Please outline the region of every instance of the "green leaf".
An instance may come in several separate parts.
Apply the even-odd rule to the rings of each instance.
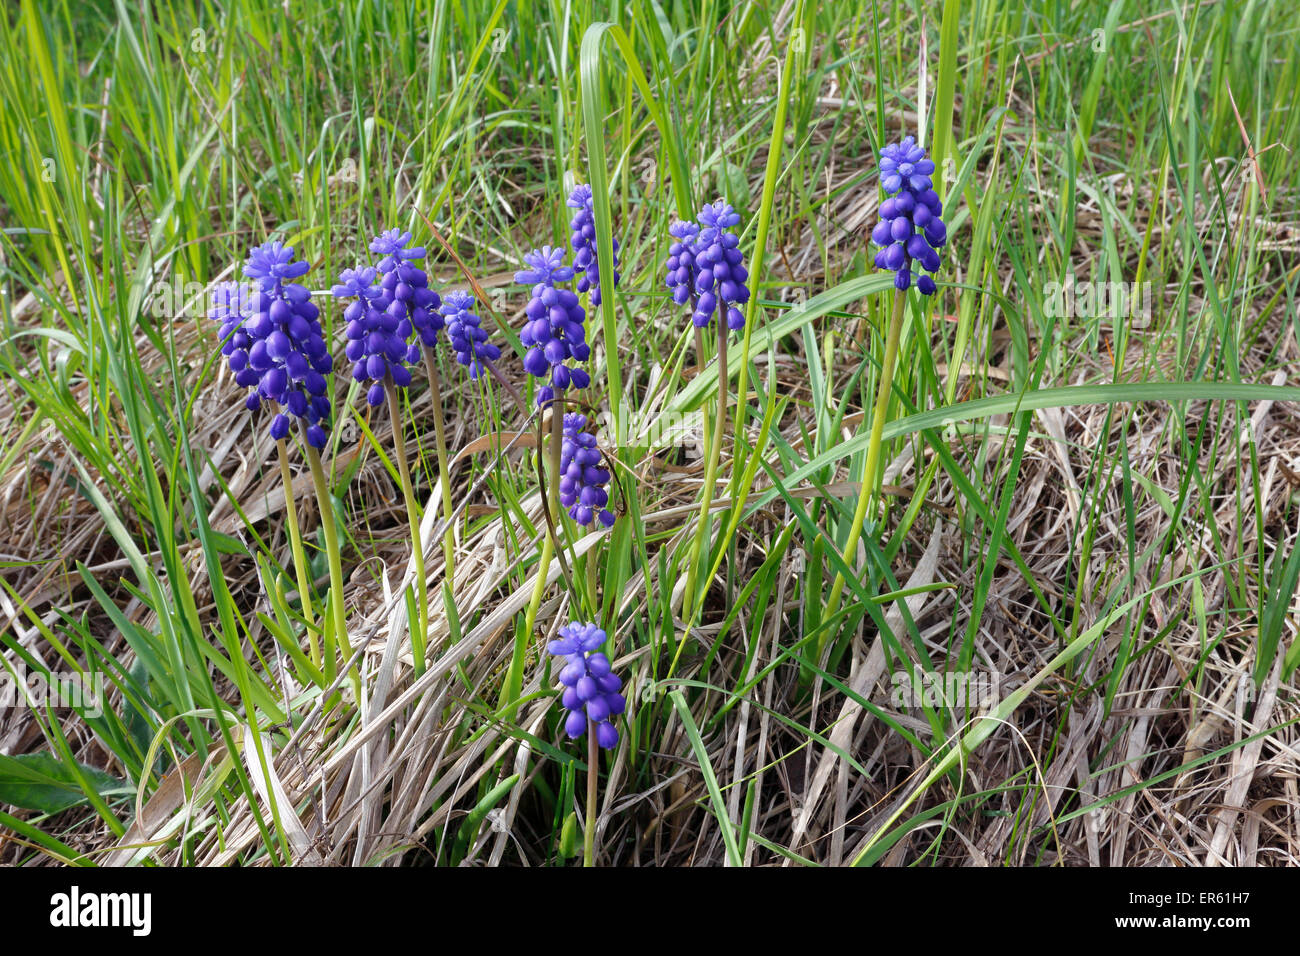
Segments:
[[[77,781],[76,772],[47,751],[13,757],[0,755],[0,802],[26,809],[49,813],[54,813],[85,802],[89,799]],[[78,763],[81,773],[91,782],[100,797],[126,796],[136,792],[127,782],[97,769]]]

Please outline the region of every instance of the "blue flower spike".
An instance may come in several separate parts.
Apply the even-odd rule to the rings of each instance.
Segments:
[[[573,268],[577,278],[576,289],[579,293],[590,291],[590,301],[593,306],[601,305],[601,290],[592,191],[589,184],[580,184],[574,188],[567,200],[567,206],[577,211],[570,220],[571,245],[574,253]],[[613,285],[617,286],[621,276],[618,271],[619,259],[619,244],[617,238],[613,238],[613,256],[614,260]]]
[[[566,734],[572,739],[580,738],[587,729],[589,721],[594,722],[597,744],[604,749],[613,749],[618,743],[619,733],[611,721],[625,710],[626,703],[622,692],[622,681],[613,673],[609,659],[600,649],[607,640],[607,634],[594,623],[572,622],[558,630],[558,638],[548,643],[548,651],[565,662],[558,676],[562,691],[561,702],[569,712],[564,724]]]
[[[729,204],[720,200],[704,207],[700,212],[698,222],[700,229],[694,248],[696,306],[692,319],[697,328],[709,326],[715,312],[725,316],[728,328],[733,332],[744,328],[744,315],[740,308],[749,300],[750,292],[747,285],[748,272],[739,249],[739,238],[732,230],[740,222],[740,217]]]
[[[379,287],[392,299],[385,308],[400,320],[406,318],[419,339],[419,345],[433,349],[444,326],[439,310],[442,303],[438,293],[430,289],[427,273],[414,263],[426,257],[425,247],[409,247],[412,233],[391,229],[372,240],[370,250],[381,257],[378,263]],[[413,365],[419,361],[420,348],[413,342],[408,351],[407,362]]]
[[[669,233],[675,241],[670,244],[668,257],[665,264],[666,273],[665,284],[671,291],[674,302],[679,305],[685,304],[695,293],[695,284],[698,268],[696,264],[696,243],[701,229],[696,223],[679,220],[670,225]]]
[[[586,343],[585,312],[574,290],[556,286],[574,279],[574,268],[564,264],[564,249],[545,246],[525,255],[524,259],[529,268],[515,273],[515,281],[533,285],[531,297],[525,308],[526,321],[520,340],[527,350],[524,359],[525,371],[537,378],[549,377],[547,384],[538,389],[536,403],[544,408],[554,399],[556,392],[571,388],[586,388],[590,383],[588,372],[567,363],[587,361],[591,347]]]
[[[425,250],[421,247],[407,247],[412,235],[392,228],[375,238],[369,248],[380,257],[378,266],[345,270],[331,291],[336,298],[353,298],[344,313],[347,357],[353,364],[353,378],[362,385],[369,383],[366,402],[374,408],[385,402],[385,384],[389,376],[397,387],[407,388],[412,380],[407,364],[419,361],[420,346],[433,347],[442,328],[442,320],[437,310],[441,303],[437,293],[429,289],[427,275],[412,262],[424,258]],[[414,331],[420,342],[407,344]]]
[[[487,341],[489,333],[481,327],[481,318],[473,311],[476,305],[474,298],[464,291],[455,290],[448,293],[441,305],[440,312],[448,339],[459,363],[468,368],[471,380],[477,380],[485,368],[485,363],[496,361],[500,356],[500,348]]]
[[[602,459],[595,436],[585,431],[588,421],[585,415],[569,413],[563,417],[563,438],[561,450],[559,498],[577,524],[587,527],[598,521],[607,528],[614,524],[615,516],[607,509],[608,493],[605,488],[610,479],[610,472],[602,466]]]
[[[875,257],[876,268],[895,272],[895,288],[904,292],[912,283],[914,262],[933,275],[940,267],[939,250],[946,244],[947,232],[942,218],[943,207],[931,180],[936,165],[928,157],[925,149],[916,144],[914,137],[908,136],[899,143],[889,145],[882,150],[880,161],[881,187],[890,197],[880,204],[880,221],[872,232],[872,241],[881,248]],[[937,290],[931,275],[918,275],[915,286],[922,295],[933,295]]]
[[[327,376],[334,366],[319,319],[319,310],[305,287],[293,281],[308,272],[308,263],[294,260],[294,250],[275,240],[251,250],[243,272],[252,285],[251,293],[233,282],[215,288],[210,317],[221,323],[222,350],[238,384],[251,389],[245,406],[254,411],[266,400],[277,407],[268,431],[277,442],[287,437],[293,417],[303,422],[307,442],[319,450],[326,444],[326,425],[331,411]]]

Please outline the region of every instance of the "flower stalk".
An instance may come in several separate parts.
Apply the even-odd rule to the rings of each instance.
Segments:
[[[337,662],[340,658],[345,662],[350,661],[352,652],[347,633],[342,565],[331,494],[318,450],[309,443],[304,443],[321,516],[321,523],[330,577],[330,603],[334,628],[326,628],[324,671],[327,681],[332,683],[337,673]],[[360,700],[360,681],[356,666],[349,669],[357,699]]]
[[[559,547],[557,536],[562,520],[560,506],[561,451],[564,436],[562,406],[563,394],[560,390],[551,403],[551,431],[548,448],[550,468],[545,490],[547,522],[546,534],[539,560],[534,589],[527,607],[523,637],[516,641],[509,673],[503,693],[503,703],[510,707],[517,702],[521,689],[527,648],[533,633],[541,603],[544,596],[551,563]]]
[[[712,508],[716,487],[718,466],[720,461],[722,440],[727,420],[727,407],[729,399],[728,376],[727,332],[720,328],[718,340],[718,390],[715,422],[705,468],[703,495],[696,533],[690,556],[682,607],[683,619],[689,624],[695,621],[698,610],[702,610],[703,593],[707,593],[707,583],[700,595],[700,608],[696,608],[694,602],[698,581],[698,575],[702,560],[707,563],[707,554],[704,548],[705,540],[711,537],[712,527]]]
[[[318,670],[322,665],[321,649],[315,632],[314,613],[308,570],[309,566],[303,545],[292,486],[292,476],[285,439],[278,439],[276,443],[286,508],[286,519],[289,531],[295,573],[309,645],[310,660]]]
[[[874,404],[872,425],[859,495],[844,551],[845,562],[850,566],[854,562],[864,523],[879,480],[880,460],[883,431],[887,418],[905,311],[907,295],[906,290],[896,290],[892,315],[888,331],[879,384]],[[842,573],[837,573],[823,617],[828,619],[837,612],[846,582]],[[818,646],[819,659],[829,635],[823,633]]]
[[[417,621],[409,623],[415,674],[419,676],[424,673],[428,627],[428,599],[423,546],[420,528],[419,507],[415,497],[405,446],[397,388],[390,374],[384,381],[387,404],[392,422],[394,446],[412,541],[412,550],[416,581]]]
[[[423,351],[423,358],[431,389],[430,395],[433,407],[436,451],[439,470],[439,480],[444,516],[447,525],[443,541],[445,567],[444,580],[454,589],[454,572],[455,554],[453,520],[454,510],[450,484],[449,459],[441,391],[441,384],[433,349],[426,347]]]
[[[587,719],[588,740],[587,790],[586,809],[584,824],[584,867],[595,867],[595,836],[598,807],[598,780],[599,746],[595,721]]]

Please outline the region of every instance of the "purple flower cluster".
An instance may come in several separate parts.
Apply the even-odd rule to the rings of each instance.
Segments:
[[[684,305],[695,293],[695,280],[697,269],[695,258],[695,243],[700,231],[699,227],[696,223],[679,220],[670,225],[669,233],[676,241],[670,245],[666,266],[666,285],[671,291],[675,304]]]
[[[895,272],[895,288],[905,290],[911,286],[913,261],[929,273],[935,273],[941,264],[938,251],[946,242],[946,227],[942,219],[942,204],[930,180],[936,166],[910,135],[900,143],[889,145],[882,150],[880,162],[881,185],[885,192],[894,195],[879,206],[881,219],[872,232],[873,242],[882,247],[875,257],[876,267]],[[936,286],[931,275],[920,275],[915,282],[922,295],[934,295]]]
[[[323,337],[318,308],[310,300],[308,289],[293,281],[307,272],[308,263],[294,260],[293,249],[275,240],[251,250],[243,273],[255,286],[250,295],[233,283],[221,285],[214,291],[211,318],[221,322],[222,350],[238,384],[253,389],[245,405],[253,411],[265,400],[277,405],[269,433],[278,441],[288,436],[291,415],[305,422],[307,442],[322,449],[326,441],[325,423],[331,410],[326,376],[332,371],[332,357]]]
[[[406,317],[423,346],[433,348],[444,325],[439,310],[441,299],[435,291],[428,289],[428,275],[413,263],[426,257],[425,247],[408,247],[412,233],[391,229],[372,240],[370,250],[381,256],[378,265],[381,289],[391,299],[384,308],[400,320]],[[419,361],[419,347],[413,344],[408,352],[407,361],[413,364]]]
[[[412,380],[407,365],[419,362],[421,345],[434,348],[443,325],[438,294],[429,288],[427,273],[412,263],[425,257],[424,247],[408,247],[412,234],[392,228],[372,240],[370,250],[380,256],[378,266],[345,270],[331,292],[337,298],[354,298],[344,313],[347,357],[353,364],[353,378],[360,383],[370,382],[366,402],[376,407],[385,401],[385,383],[390,375],[396,387],[408,387]],[[420,341],[407,343],[415,332]]]
[[[696,327],[703,328],[709,324],[716,309],[721,315],[724,309],[729,330],[736,331],[744,328],[744,316],[738,307],[748,301],[750,293],[746,283],[748,273],[738,248],[739,238],[730,230],[740,222],[740,217],[729,204],[720,200],[704,207],[699,216],[701,231],[695,244],[697,305],[692,318]]]
[[[550,376],[549,383],[538,390],[537,404],[544,407],[553,400],[556,392],[569,388],[585,388],[591,383],[587,371],[565,363],[586,361],[591,350],[585,339],[585,312],[575,292],[556,286],[575,277],[573,268],[563,264],[564,250],[545,246],[525,255],[524,261],[531,268],[515,273],[516,282],[533,284],[532,295],[525,309],[527,321],[521,334],[521,342],[527,349],[524,359],[525,371],[536,377]]]
[[[385,399],[385,383],[389,375],[398,387],[409,386],[411,378],[405,363],[408,353],[407,340],[413,331],[404,306],[375,284],[376,268],[345,269],[331,292],[337,298],[355,298],[345,309],[346,357],[353,362],[353,378],[359,383],[371,382],[367,392],[367,402],[372,406],[381,405]]]
[[[495,361],[500,357],[500,348],[487,342],[488,334],[481,326],[481,318],[472,311],[475,305],[475,299],[465,292],[457,290],[448,293],[441,306],[440,313],[445,322],[447,336],[460,364],[469,368],[471,379],[477,379],[483,370],[483,363]]]
[[[573,519],[581,526],[589,526],[598,520],[606,527],[614,525],[615,517],[607,508],[608,494],[605,488],[610,479],[610,472],[601,466],[602,460],[595,436],[584,431],[588,418],[578,413],[564,414],[561,451],[559,497]]]
[[[693,322],[698,329],[708,327],[715,313],[725,316],[729,330],[736,331],[744,328],[744,315],[740,308],[749,300],[748,272],[739,248],[739,238],[732,230],[741,220],[730,204],[719,200],[703,207],[695,224],[677,220],[670,228],[670,234],[676,241],[670,245],[666,268],[666,286],[671,290],[676,304],[685,304],[689,298],[694,301]]]
[[[621,692],[622,682],[612,671],[610,661],[599,649],[607,639],[607,634],[594,623],[572,622],[558,631],[559,638],[547,644],[551,654],[564,658],[566,662],[558,677],[563,689],[561,701],[569,713],[565,721],[565,731],[572,740],[586,732],[588,720],[595,722],[596,741],[603,749],[614,749],[620,736],[611,719],[624,712],[626,704]]]
[[[577,211],[570,221],[571,245],[574,252],[574,272],[578,277],[576,288],[579,293],[590,291],[590,298],[592,306],[599,306],[601,302],[601,292],[599,266],[597,255],[595,222],[591,187],[585,183],[574,187],[567,201],[567,206]],[[614,262],[613,285],[617,287],[620,277],[618,270],[619,261],[619,243],[615,236],[612,245]]]

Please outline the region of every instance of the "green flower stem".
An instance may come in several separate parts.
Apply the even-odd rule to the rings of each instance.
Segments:
[[[587,789],[586,811],[584,825],[584,867],[593,867],[595,863],[595,834],[598,803],[598,773],[599,751],[596,733],[596,723],[589,719],[587,728],[588,746]]]
[[[443,542],[445,566],[444,579],[454,590],[454,547],[453,518],[454,510],[451,492],[446,433],[441,394],[440,380],[433,350],[426,347],[423,351],[425,367],[429,379],[434,413],[435,436],[439,470],[439,479],[444,515],[447,525]]]
[[[694,605],[697,576],[705,539],[712,533],[712,515],[711,511],[715,490],[717,472],[721,451],[722,439],[726,426],[728,395],[727,347],[729,331],[722,316],[718,318],[718,389],[716,419],[705,472],[703,496],[697,530],[690,557],[682,607],[682,615],[688,626],[694,621],[696,609]],[[702,594],[700,600],[702,606],[703,598]]]
[[[346,662],[352,657],[352,650],[348,639],[344,603],[344,582],[331,494],[318,451],[306,441],[306,429],[303,425],[303,439],[317,497],[330,576],[330,601],[334,620],[333,641],[326,641],[324,670],[327,681],[332,683],[337,672],[337,660],[336,645],[341,652],[341,659]],[[360,680],[355,666],[350,673],[358,700],[360,700]]]
[[[276,442],[285,500],[286,520],[288,525],[298,590],[309,643],[311,661],[318,669],[322,666],[321,650],[315,633],[314,614],[308,570],[308,564],[303,546],[292,486],[292,477],[285,439],[281,439]]]
[[[399,401],[395,384],[390,374],[385,377],[384,388],[392,424],[394,445],[411,536],[416,579],[417,622],[410,622],[410,632],[415,674],[419,676],[424,673],[426,644],[428,632],[428,607],[427,586],[418,505],[415,498],[405,447]]]
[[[517,701],[522,687],[523,672],[527,649],[531,642],[541,602],[545,592],[550,565],[558,548],[557,536],[561,523],[559,488],[561,449],[563,437],[563,393],[558,390],[551,405],[550,472],[546,490],[550,520],[539,561],[535,584],[526,612],[524,631],[515,644],[509,673],[502,694],[502,706],[512,708]]]
[[[582,556],[586,572],[587,588],[593,610],[598,610],[600,603],[598,599],[598,560],[599,548],[593,548]]]
[[[695,327],[694,333],[697,364],[697,374],[704,369],[706,352],[702,328]],[[702,415],[702,433],[703,449],[711,448],[710,435],[710,423],[707,415]],[[692,307],[691,311],[694,312],[696,299],[693,295],[691,299]]]
[[[880,457],[883,430],[886,422],[903,323],[907,296],[905,290],[896,290],[892,318],[888,332],[880,379],[874,406],[873,421],[860,493],[844,551],[845,563],[853,562],[865,519],[879,479]],[[843,574],[836,574],[829,600],[822,617],[826,619],[834,615],[838,609],[845,583]],[[829,636],[825,634],[819,639],[818,658]]]

